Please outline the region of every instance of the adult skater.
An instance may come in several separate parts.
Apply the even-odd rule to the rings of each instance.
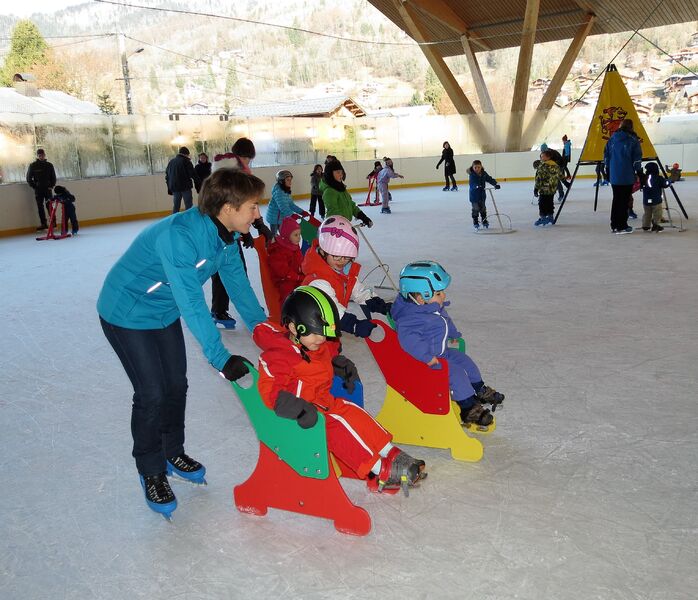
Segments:
[[[438,170],[442,162],[444,163],[445,186],[442,191],[457,191],[458,189],[456,181],[454,177],[456,170],[454,159],[454,153],[448,141],[443,142],[443,148],[441,158],[435,167]]]
[[[231,169],[220,169],[204,181],[197,207],[170,216],[151,225],[141,232],[107,275],[97,303],[97,308],[104,333],[120,360],[134,388],[131,422],[133,455],[149,507],[168,518],[177,505],[166,475],[174,474],[196,483],[204,483],[205,467],[184,452],[184,432],[187,385],[185,348],[180,316],[200,344],[209,363],[226,379],[234,381],[248,372],[242,356],[231,354],[222,343],[219,332],[211,318],[201,286],[217,272],[247,327],[251,330],[266,318],[245,274],[237,245],[238,236],[247,233],[254,220],[260,217],[258,206],[265,184],[257,177]]]
[[[612,233],[619,234],[633,233],[633,228],[628,225],[628,210],[632,197],[632,189],[637,177],[642,180],[642,152],[640,143],[633,127],[633,120],[624,118],[619,128],[609,139],[604,150],[604,160],[606,168],[607,176],[611,183],[613,195],[610,219],[610,225]]]

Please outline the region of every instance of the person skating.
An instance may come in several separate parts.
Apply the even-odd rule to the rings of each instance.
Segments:
[[[294,214],[298,214],[306,217],[308,213],[294,202],[291,193],[291,187],[293,179],[293,174],[288,170],[283,169],[276,173],[276,182],[272,190],[271,199],[268,205],[265,215],[273,236],[275,235],[284,219]]]
[[[471,205],[471,215],[473,222],[473,226],[476,231],[480,228],[480,218],[485,229],[489,229],[489,223],[487,219],[486,200],[486,184],[488,183],[498,189],[502,188],[497,181],[488,174],[484,169],[480,160],[474,160],[471,166],[467,170],[469,177],[469,198]]]
[[[27,182],[34,192],[35,198],[40,224],[36,231],[41,231],[48,228],[46,214],[47,204],[52,196],[52,189],[56,183],[56,175],[54,167],[47,159],[45,151],[40,148],[36,154],[37,160],[31,163],[27,171],[26,178]]]
[[[319,186],[321,191],[326,211],[326,217],[335,216],[341,216],[350,221],[354,218],[361,220],[369,228],[373,226],[373,222],[354,202],[343,181],[345,174],[344,170],[340,162],[335,159],[331,159],[326,164],[323,174],[323,178]]]
[[[72,236],[76,236],[78,234],[79,226],[75,206],[75,196],[68,191],[64,186],[54,186],[54,197],[62,203],[65,214],[66,221],[70,223]]]
[[[382,204],[381,213],[384,214],[391,214],[391,210],[389,204],[391,198],[390,193],[388,188],[390,179],[397,178],[404,178],[404,176],[394,171],[392,158],[384,157],[384,166],[377,176],[377,184]]]
[[[629,119],[624,119],[619,127],[608,140],[604,150],[604,159],[607,175],[613,190],[613,196],[610,219],[610,227],[613,234],[627,234],[633,232],[633,228],[628,225],[628,210],[632,194],[632,188],[637,176],[642,176],[642,152],[639,140],[633,129],[633,121]]]
[[[442,154],[440,159],[436,166],[437,171],[438,170],[443,161],[444,165],[445,186],[442,191],[457,191],[458,187],[454,176],[456,172],[456,167],[454,159],[454,152],[448,141],[445,141],[442,146]]]
[[[536,171],[535,182],[534,195],[538,197],[539,215],[539,219],[533,224],[536,226],[543,226],[554,225],[554,196],[563,174],[559,166],[551,157],[550,149],[540,153],[541,162]]]
[[[165,177],[168,192],[173,198],[173,214],[179,212],[183,200],[186,210],[190,209],[193,205],[192,187],[198,187],[200,183],[190,157],[190,152],[187,147],[181,146],[176,157],[170,160],[166,168]]]
[[[648,162],[645,167],[645,175],[643,189],[643,206],[644,210],[642,227],[644,231],[662,232],[665,229],[661,226],[662,214],[663,190],[671,185],[671,182],[659,174],[659,168],[656,162]]]

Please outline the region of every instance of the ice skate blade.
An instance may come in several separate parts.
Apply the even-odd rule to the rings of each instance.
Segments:
[[[227,324],[223,322],[219,321],[214,321],[216,325],[216,327],[220,329],[233,330],[237,327],[235,323],[231,324]]]
[[[205,478],[206,471],[204,466],[202,469],[202,473],[192,476],[192,474],[186,474],[172,466],[168,461],[167,466],[167,475],[176,479],[197,485],[207,485],[207,482]]]
[[[487,426],[480,425],[472,423],[461,423],[463,428],[470,432],[481,435],[488,435],[493,432],[496,428],[496,418],[493,414],[493,420],[491,424]]]

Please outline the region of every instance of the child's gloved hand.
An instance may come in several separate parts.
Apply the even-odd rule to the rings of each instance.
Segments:
[[[366,318],[365,320],[357,320],[354,331],[354,335],[358,337],[365,338],[369,337],[376,325]]]
[[[354,392],[355,387],[355,383],[359,378],[358,371],[354,363],[344,355],[337,355],[332,361],[335,375],[339,377],[343,380],[343,386],[350,394]]]
[[[356,218],[360,220],[366,227],[370,228],[373,226],[373,222],[363,211],[359,211],[356,216]]]
[[[318,418],[318,411],[315,405],[286,391],[281,390],[277,396],[274,411],[277,416],[284,418],[296,420],[298,424],[301,428],[306,429],[313,427],[317,422]]]
[[[369,311],[386,315],[389,311],[393,303],[386,303],[380,296],[375,296],[368,299],[365,304]]]
[[[250,362],[245,357],[238,355],[232,355],[227,361],[223,368],[219,373],[221,376],[230,381],[235,381],[245,375],[249,372],[246,362]]]
[[[499,184],[497,184],[493,187],[498,190],[501,189],[501,185]]]

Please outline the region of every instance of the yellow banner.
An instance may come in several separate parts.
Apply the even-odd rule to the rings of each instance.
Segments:
[[[609,138],[618,128],[624,119],[632,119],[635,132],[638,136],[641,144],[643,159],[657,158],[657,154],[641,122],[620,74],[613,65],[609,65],[605,75],[595,112],[586,137],[585,145],[580,158],[580,162],[591,161],[603,161],[604,149]]]

